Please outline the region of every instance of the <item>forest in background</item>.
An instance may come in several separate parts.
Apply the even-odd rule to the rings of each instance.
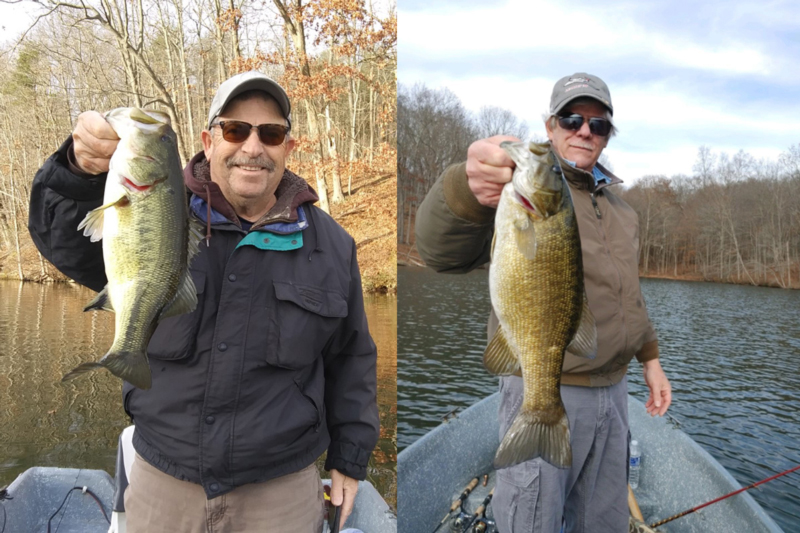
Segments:
[[[0,47],[0,277],[28,280],[64,279],[37,251],[26,231],[31,180],[40,166],[69,135],[79,112],[129,106],[159,109],[169,114],[179,140],[179,152],[184,163],[201,150],[200,133],[206,124],[208,108],[219,83],[237,73],[256,69],[274,78],[286,89],[292,102],[292,133],[298,142],[287,166],[307,180],[320,196],[320,206],[334,216],[356,240],[364,285],[367,290],[396,291],[396,56],[397,22],[394,1],[340,0],[168,0],[98,0],[71,2],[40,0],[25,5],[37,4],[43,16],[20,40]]]
[[[700,145],[692,175],[650,175],[640,178],[630,187],[612,189],[638,212],[640,223],[640,275],[715,281],[800,289],[800,143],[789,147],[775,161],[757,159],[742,150],[732,155]],[[497,134],[508,134],[531,140],[526,125],[509,111],[496,108],[484,108],[476,115],[469,112],[452,92],[446,89],[433,90],[422,85],[411,87],[400,85],[398,89],[398,256],[401,263],[416,263],[420,261],[414,250],[414,218],[416,210],[433,183],[448,165],[465,160],[468,146],[475,140]]]

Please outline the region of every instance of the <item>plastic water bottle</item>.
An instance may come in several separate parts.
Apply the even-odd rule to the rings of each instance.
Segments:
[[[630,445],[630,453],[629,476],[629,483],[632,489],[637,489],[639,482],[639,478],[641,466],[641,453],[638,441],[635,440],[631,440]]]

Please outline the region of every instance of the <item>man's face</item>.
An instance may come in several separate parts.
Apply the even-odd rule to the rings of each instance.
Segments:
[[[605,118],[606,109],[601,103],[592,101],[567,106],[560,114],[578,114],[584,116],[584,121],[578,131],[566,130],[556,123],[554,131],[546,124],[549,138],[554,148],[562,158],[576,163],[577,168],[591,172],[602,152],[608,142],[608,136],[603,137],[592,134],[589,129],[588,118]]]
[[[205,155],[210,163],[211,179],[218,184],[225,197],[239,213],[239,206],[247,206],[249,212],[257,211],[271,204],[275,192],[284,172],[286,158],[293,149],[295,141],[288,137],[283,144],[276,146],[265,145],[259,139],[257,130],[253,129],[246,141],[239,143],[229,142],[223,139],[221,128],[215,125],[210,131],[203,131],[202,138]],[[228,105],[215,121],[234,120],[244,121],[253,125],[270,124],[287,125],[276,102],[256,98],[243,101],[236,101]]]

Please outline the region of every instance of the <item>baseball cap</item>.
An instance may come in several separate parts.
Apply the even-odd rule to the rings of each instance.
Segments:
[[[208,117],[208,128],[234,97],[249,90],[259,90],[265,92],[275,99],[288,123],[291,129],[291,121],[290,117],[291,105],[287,94],[279,84],[265,75],[257,71],[249,71],[235,75],[222,83],[216,93],[211,104]]]
[[[606,106],[613,115],[613,109],[609,90],[607,86],[599,77],[589,74],[581,72],[568,76],[562,78],[555,84],[551,98],[550,109],[551,114],[556,114],[562,110],[568,103],[578,98],[585,97],[589,97],[599,101]]]

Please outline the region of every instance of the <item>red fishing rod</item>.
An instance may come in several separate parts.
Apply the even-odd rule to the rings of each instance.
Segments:
[[[800,464],[798,466],[752,484],[746,487],[742,488],[711,501],[685,511],[673,516],[650,525],[651,528],[655,528],[664,524],[697,511],[703,508],[745,491],[795,471],[800,470]]]

